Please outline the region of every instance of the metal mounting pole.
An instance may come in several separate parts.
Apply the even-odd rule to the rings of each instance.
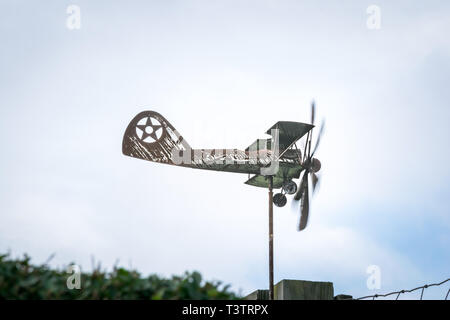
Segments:
[[[274,270],[273,263],[273,176],[269,176],[269,298],[270,300],[274,300],[274,279],[273,268]]]

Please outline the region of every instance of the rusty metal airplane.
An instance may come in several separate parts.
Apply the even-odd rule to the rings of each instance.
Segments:
[[[154,162],[199,169],[241,173],[249,174],[249,179],[244,183],[254,186],[268,188],[282,189],[280,193],[275,194],[272,201],[276,206],[281,207],[285,205],[287,201],[285,194],[295,194],[294,200],[301,200],[299,230],[303,230],[307,224],[309,212],[309,188],[308,175],[311,180],[313,193],[316,188],[319,178],[316,173],[320,170],[321,164],[319,160],[313,157],[317,149],[324,126],[323,122],[314,148],[311,152],[312,133],[314,125],[315,106],[312,102],[311,111],[311,124],[288,121],[279,121],[265,132],[272,135],[271,139],[258,139],[244,150],[232,149],[192,149],[185,139],[178,132],[162,115],[154,111],[144,111],[135,116],[128,125],[123,138],[122,151],[124,155]],[[298,179],[303,172],[298,188],[293,179]]]

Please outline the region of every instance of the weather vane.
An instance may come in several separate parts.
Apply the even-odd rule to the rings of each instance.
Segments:
[[[301,200],[298,230],[303,230],[307,225],[309,213],[309,179],[312,185],[312,193],[316,190],[319,179],[317,173],[321,167],[320,161],[314,156],[319,144],[324,127],[323,121],[314,148],[311,148],[315,116],[315,106],[314,101],[311,105],[311,124],[288,121],[280,121],[274,124],[266,133],[271,135],[271,139],[258,139],[244,150],[232,149],[192,149],[186,141],[164,117],[155,111],[144,111],[135,116],[128,126],[125,132],[122,145],[122,151],[124,155],[154,162],[199,169],[240,173],[248,174],[249,178],[245,183],[249,185],[269,189],[269,296],[272,301],[274,297],[273,282],[273,204],[281,208],[287,203],[286,194],[294,194],[293,201]],[[281,192],[273,195],[273,189],[281,189]],[[292,179],[300,179],[298,187]]]

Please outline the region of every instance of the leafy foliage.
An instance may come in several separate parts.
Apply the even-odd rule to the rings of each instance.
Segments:
[[[22,258],[11,259],[8,254],[0,255],[0,299],[137,299],[237,299],[238,297],[219,281],[208,282],[203,280],[199,272],[187,272],[181,276],[174,276],[169,279],[162,278],[154,274],[143,278],[136,270],[127,270],[123,268],[115,267],[112,272],[103,272],[98,266],[92,273],[80,273],[81,289],[68,289],[67,281],[71,274],[65,271],[52,269],[46,264],[35,266],[30,263],[30,257],[26,255]]]

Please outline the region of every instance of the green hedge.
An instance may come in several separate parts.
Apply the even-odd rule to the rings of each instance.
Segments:
[[[67,279],[72,275],[64,270],[52,269],[45,264],[36,266],[30,263],[30,258],[26,254],[23,258],[13,259],[8,254],[0,255],[0,299],[238,299],[237,295],[230,291],[228,285],[223,286],[220,281],[203,281],[201,276],[198,272],[186,273],[181,276],[174,276],[169,279],[162,278],[156,275],[151,275],[143,278],[137,271],[114,267],[113,272],[104,272],[98,268],[90,273],[81,273],[80,277],[81,289],[67,289]]]

